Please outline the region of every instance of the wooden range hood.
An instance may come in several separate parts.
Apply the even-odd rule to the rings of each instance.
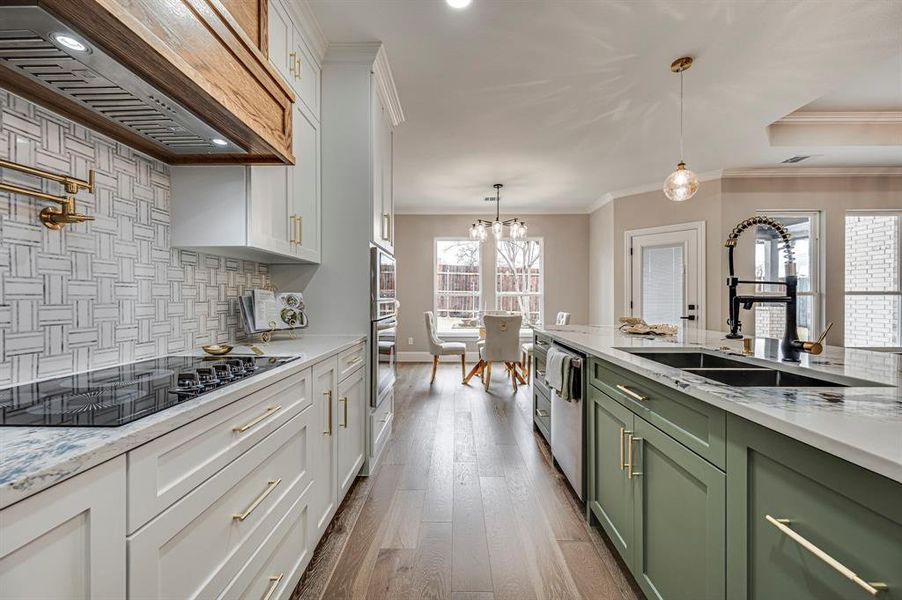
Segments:
[[[294,93],[219,0],[0,0],[0,85],[151,156],[172,164],[224,163],[293,164],[291,121]],[[73,50],[65,35],[86,46],[86,51]]]

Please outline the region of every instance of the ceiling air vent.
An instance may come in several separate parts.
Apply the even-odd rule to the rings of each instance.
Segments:
[[[811,155],[796,155],[785,160],[780,163],[783,164],[793,164],[798,163],[811,158]]]

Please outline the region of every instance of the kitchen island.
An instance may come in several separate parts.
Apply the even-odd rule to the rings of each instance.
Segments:
[[[741,340],[726,340],[723,333],[690,330],[673,337],[629,336],[612,327],[556,326],[535,332],[537,341],[555,342],[589,356],[585,402],[587,517],[601,526],[648,597],[657,598],[899,598],[902,587],[902,371],[899,355],[830,347],[819,356],[803,355],[801,364],[782,363],[778,340],[753,339],[753,352],[745,356]],[[771,385],[752,385],[758,377],[776,372]],[[692,361],[720,366],[708,370]]]

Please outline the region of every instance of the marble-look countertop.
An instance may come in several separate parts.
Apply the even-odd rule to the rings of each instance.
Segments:
[[[637,336],[624,334],[615,327],[575,326],[551,326],[539,331],[564,344],[625,368],[669,387],[899,482],[902,480],[902,355],[827,346],[820,356],[802,355],[800,364],[780,363],[779,340],[760,338],[754,340],[754,356],[734,357],[778,369],[820,376],[826,379],[848,377],[893,387],[778,388],[770,387],[735,387],[720,383],[625,352],[617,348],[694,348],[714,350],[729,347],[731,352],[738,354],[742,348],[742,340],[726,340],[723,332],[689,330],[672,337]]]
[[[242,398],[255,391],[364,341],[364,336],[347,336],[305,335],[294,339],[276,339],[266,344],[256,344],[266,355],[299,357],[289,363],[119,427],[0,427],[0,509],[163,435],[174,429]],[[248,346],[237,346],[229,356],[253,354]],[[181,355],[203,355],[202,350],[181,353]]]

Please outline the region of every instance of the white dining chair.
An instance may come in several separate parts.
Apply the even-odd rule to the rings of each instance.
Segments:
[[[467,383],[477,374],[482,374],[485,390],[488,391],[491,381],[492,364],[496,362],[504,363],[510,373],[515,394],[518,383],[526,385],[518,370],[517,363],[519,359],[519,336],[522,323],[522,315],[509,316],[487,315],[483,318],[486,335],[484,342],[479,348],[479,361],[465,378],[463,383]]]
[[[533,342],[526,342],[521,345],[521,351],[520,364],[528,380],[531,376],[531,365],[533,350],[534,349]],[[555,323],[557,325],[569,325],[571,318],[571,313],[567,312],[558,312],[556,316]]]
[[[466,377],[466,367],[465,363],[466,347],[465,343],[459,342],[446,342],[437,337],[435,330],[435,319],[433,311],[426,311],[424,314],[426,326],[427,341],[429,346],[429,351],[433,358],[433,363],[431,375],[430,384],[434,383],[438,364],[441,356],[456,355],[460,355],[462,377]]]

